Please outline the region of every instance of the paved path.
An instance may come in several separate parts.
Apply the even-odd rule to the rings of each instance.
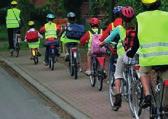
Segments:
[[[47,67],[42,64],[42,60],[43,58],[40,59],[40,63],[38,65],[34,65],[32,61],[28,59],[30,56],[28,51],[24,52],[25,53],[21,52],[21,56],[19,58],[11,57],[5,57],[5,59],[9,62],[15,63],[17,67],[27,74],[34,80],[46,88],[55,95],[57,96],[68,104],[72,107],[80,112],[85,115],[93,119],[131,119],[127,103],[124,102],[121,109],[117,112],[112,111],[109,102],[108,93],[108,89],[107,85],[104,85],[103,91],[99,92],[97,88],[92,88],[90,85],[88,78],[84,74],[80,73],[79,75],[79,79],[75,80],[69,76],[68,70],[67,68],[64,64],[58,63],[55,65],[55,69],[54,71],[50,71]],[[61,62],[63,61],[59,61],[57,62]]]

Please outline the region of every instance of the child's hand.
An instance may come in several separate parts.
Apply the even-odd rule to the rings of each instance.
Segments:
[[[100,42],[99,45],[101,48],[104,44],[104,42]]]

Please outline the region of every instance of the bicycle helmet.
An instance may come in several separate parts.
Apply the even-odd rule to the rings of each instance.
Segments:
[[[54,19],[55,17],[55,15],[51,13],[49,13],[49,15],[48,13],[46,17],[49,19]]]
[[[140,1],[144,4],[152,4],[158,2],[158,0],[142,0]]]
[[[76,16],[74,12],[70,12],[67,14],[67,18],[72,18],[76,17]]]
[[[13,1],[15,0],[11,1],[11,3],[9,4],[13,5],[17,5],[17,1]]]
[[[89,19],[89,24],[92,26],[99,26],[100,22],[101,21],[97,18],[94,17]]]
[[[128,6],[124,7],[121,9],[121,14],[123,18],[126,22],[128,22],[133,19],[135,15],[134,10],[132,7]]]
[[[30,21],[29,20],[28,25],[31,26],[35,25],[35,22],[34,21]]]
[[[113,13],[115,14],[120,13],[122,8],[124,7],[122,6],[116,6],[115,8],[114,6]]]

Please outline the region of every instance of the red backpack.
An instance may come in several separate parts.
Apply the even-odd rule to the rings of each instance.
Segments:
[[[136,32],[136,30],[132,27],[131,27],[127,29],[126,32],[126,37],[124,41],[124,46],[126,52],[129,48],[132,48],[135,42]]]
[[[38,31],[30,31],[26,33],[26,36],[27,42],[34,42],[38,41]]]

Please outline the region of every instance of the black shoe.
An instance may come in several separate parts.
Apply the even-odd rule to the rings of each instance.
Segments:
[[[37,54],[40,58],[41,54],[39,51]]]
[[[141,109],[142,108],[146,108],[151,106],[151,95],[147,95],[147,97],[146,95],[140,104]]]
[[[117,110],[121,107],[122,101],[122,95],[120,94],[116,94],[115,96],[115,100],[114,105],[112,109],[115,111],[119,111]]]

